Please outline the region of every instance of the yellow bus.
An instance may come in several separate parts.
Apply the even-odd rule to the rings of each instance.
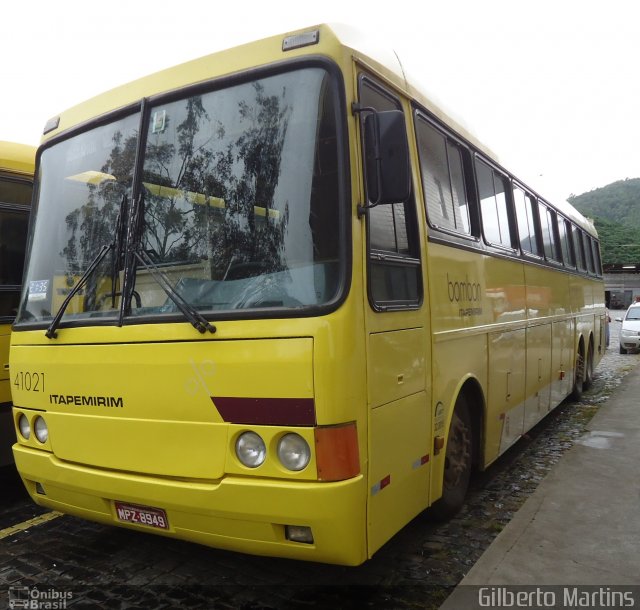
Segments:
[[[9,374],[9,350],[11,326],[16,314],[20,297],[30,204],[31,200],[36,148],[12,142],[0,141],[0,363],[1,367],[0,372],[0,467],[13,463],[12,446],[16,441],[15,430],[11,413],[11,396]]]
[[[445,517],[461,507],[472,470],[485,468],[569,394],[582,392],[604,350],[604,299],[598,240],[592,224],[569,205],[548,202],[499,163],[493,154],[406,80],[396,57],[364,53],[348,32],[323,25],[251,43],[160,72],[82,103],[48,122],[37,157],[38,177],[24,288],[12,338],[11,367],[18,441],[13,448],[18,469],[30,494],[38,504],[81,517],[242,552],[350,565],[361,564],[418,513],[430,507],[436,517]]]

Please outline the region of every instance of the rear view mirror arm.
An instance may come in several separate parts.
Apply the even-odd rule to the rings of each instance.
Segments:
[[[375,108],[368,106],[363,106],[357,102],[353,102],[351,108],[354,116],[364,112],[376,113],[377,112]],[[379,204],[375,201],[374,203],[364,204],[359,203],[357,206],[357,213],[358,219],[361,219],[365,214],[367,210],[375,207]]]

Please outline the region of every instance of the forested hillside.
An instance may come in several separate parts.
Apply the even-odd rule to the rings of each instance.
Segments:
[[[570,196],[568,201],[584,215],[593,219],[600,236],[603,263],[640,263],[640,178],[635,178],[618,181],[608,185],[577,196]]]

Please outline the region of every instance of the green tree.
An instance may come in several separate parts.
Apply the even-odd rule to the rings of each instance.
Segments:
[[[621,180],[577,196],[570,196],[568,201],[586,216],[593,219],[600,238],[603,264],[612,264],[640,263],[640,178]]]

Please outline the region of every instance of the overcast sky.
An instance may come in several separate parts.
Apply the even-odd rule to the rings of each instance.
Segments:
[[[503,164],[551,198],[578,194],[620,179],[640,177],[640,1],[630,0],[434,0],[381,2],[377,0],[233,0],[110,0],[104,3],[87,0],[8,2],[2,9],[3,34],[0,40],[0,139],[37,145],[46,120],[66,108],[120,84],[155,71],[250,40],[322,22],[341,22],[356,26],[398,53],[409,73],[498,154]]]

